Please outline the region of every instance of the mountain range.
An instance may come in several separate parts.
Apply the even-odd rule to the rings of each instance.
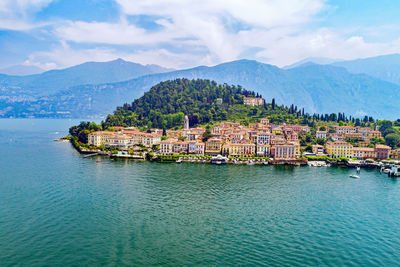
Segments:
[[[201,66],[194,68],[174,71],[153,65],[146,66],[121,60],[100,63],[90,62],[66,69],[46,72],[37,75],[19,76],[0,75],[0,117],[103,117],[122,104],[131,102],[159,82],[179,78],[193,79],[197,78],[214,80],[220,83],[239,85],[259,93],[269,102],[273,97],[278,104],[288,105],[293,104],[304,108],[308,112],[328,113],[335,112],[344,112],[349,115],[356,116],[370,115],[379,118],[396,119],[400,117],[399,101],[400,97],[400,82],[394,77],[400,76],[400,54],[375,58],[350,61],[339,61],[323,65],[305,61],[295,67],[282,69],[275,66],[250,60],[240,60],[221,64],[211,67]],[[387,71],[378,72],[384,65]]]

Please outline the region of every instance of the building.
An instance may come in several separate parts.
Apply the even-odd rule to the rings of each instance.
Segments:
[[[222,104],[223,103],[223,99],[221,98],[216,98],[215,102],[217,103],[215,104]]]
[[[263,98],[257,97],[248,97],[244,96],[243,101],[244,105],[253,106],[257,106],[264,105],[264,101],[265,102]]]
[[[328,135],[328,132],[326,131],[316,131],[316,138],[322,139],[326,139]]]
[[[178,141],[175,139],[168,139],[166,140],[161,141],[160,146],[160,153],[164,155],[166,155],[173,154],[173,150],[174,142]]]
[[[388,159],[390,155],[391,151],[391,147],[384,145],[378,144],[375,146],[376,158],[377,159]]]
[[[102,146],[108,143],[111,137],[117,134],[116,132],[104,131],[98,131],[96,132],[90,133],[88,136],[88,144],[96,146]]]
[[[370,131],[368,134],[368,136],[370,139],[373,138],[382,138],[382,135],[380,131]]]
[[[352,126],[335,126],[335,130],[337,134],[342,135],[344,135],[346,133],[357,133],[357,128]]]
[[[260,118],[260,123],[264,125],[269,125],[270,120],[267,118],[262,118],[261,120]]]
[[[269,157],[270,155],[270,149],[271,149],[270,145],[266,144],[261,144],[256,146],[257,156],[262,157]]]
[[[316,144],[317,145],[312,145],[312,153],[318,156],[320,156],[324,155],[324,146]]]
[[[222,147],[222,154],[231,156],[250,157],[254,156],[256,152],[256,146],[257,145],[246,142],[242,142],[244,143],[225,143]]]
[[[372,129],[368,127],[357,127],[357,132],[361,134],[361,136],[366,137],[368,137],[370,131],[371,133]]]
[[[344,157],[351,158],[353,155],[353,146],[349,143],[342,141],[336,141],[334,142],[327,142],[326,146],[326,150],[327,154],[332,156],[333,157]]]
[[[139,136],[139,144],[143,145],[147,147],[151,147],[151,146],[160,144],[161,140],[161,136],[160,134],[150,133],[141,133]]]
[[[361,160],[370,159],[375,159],[376,157],[376,153],[374,148],[364,147],[353,147],[353,157]]]
[[[279,160],[283,160],[294,159],[296,158],[295,153],[295,146],[293,145],[277,145],[276,144],[275,149],[274,159]]]
[[[105,144],[107,146],[119,148],[127,148],[133,145],[131,137],[128,136],[124,134],[116,134],[111,136],[110,136],[108,140]]]
[[[271,142],[271,134],[267,133],[261,133],[257,135],[257,145],[269,145]]]
[[[207,139],[209,140],[205,143],[205,154],[208,155],[216,155],[221,154],[221,153],[223,142],[221,139],[212,137],[214,138]]]
[[[399,149],[393,150],[391,152],[390,158],[396,160],[400,160],[400,147]]]

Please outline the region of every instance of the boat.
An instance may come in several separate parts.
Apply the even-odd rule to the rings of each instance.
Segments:
[[[246,164],[248,165],[251,166],[249,165],[254,165],[254,164],[251,160]]]
[[[349,176],[350,178],[359,179],[360,177],[360,176],[353,174]]]
[[[211,162],[213,164],[222,165],[220,164],[225,164],[227,163],[229,159],[228,158],[221,155],[216,155],[218,156],[212,157]]]
[[[180,158],[175,162],[177,163],[181,163],[182,161],[182,159]]]

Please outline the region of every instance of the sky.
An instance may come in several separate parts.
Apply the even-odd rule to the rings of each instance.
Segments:
[[[0,68],[16,65],[36,66],[46,70],[57,68],[63,68],[89,61],[109,61],[118,58],[143,64],[157,64],[164,67],[179,69],[203,65],[213,65],[239,59],[253,59],[281,67],[309,57],[322,57],[347,60],[400,52],[400,1],[385,0],[201,0],[30,0],[0,0]]]

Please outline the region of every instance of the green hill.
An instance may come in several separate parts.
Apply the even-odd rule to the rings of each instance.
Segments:
[[[188,115],[191,126],[202,124],[202,125],[219,121],[231,120],[240,121],[244,123],[255,122],[260,118],[268,117],[272,122],[281,123],[293,123],[312,124],[318,120],[336,120],[339,118],[346,120],[342,114],[337,115],[335,114],[315,115],[304,114],[304,110],[300,110],[294,105],[287,107],[275,105],[274,100],[273,103],[255,107],[243,105],[243,96],[261,96],[253,91],[249,91],[239,86],[220,84],[214,81],[197,79],[198,80],[176,79],[159,83],[153,87],[141,97],[135,100],[130,104],[125,104],[114,111],[113,115],[108,115],[102,126],[105,128],[112,126],[137,126],[147,128],[176,128],[182,126],[184,115]],[[222,100],[221,104],[217,99]]]

